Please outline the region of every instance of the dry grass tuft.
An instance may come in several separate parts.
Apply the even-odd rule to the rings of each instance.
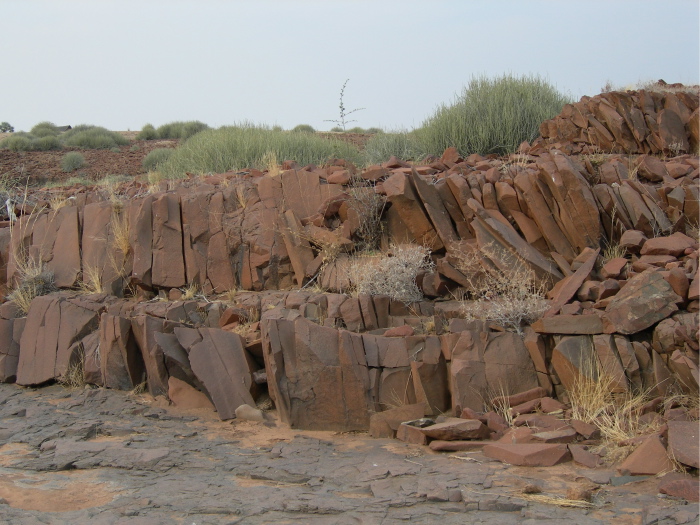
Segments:
[[[82,273],[82,278],[78,283],[78,288],[80,292],[87,295],[94,294],[100,294],[104,292],[104,288],[102,280],[102,271],[96,266],[84,265]]]
[[[85,363],[84,353],[81,351],[78,357],[72,360],[66,372],[62,377],[58,379],[58,383],[67,388],[74,389],[80,389],[84,388],[86,384],[84,374],[84,361]]]
[[[373,185],[367,185],[361,178],[353,178],[348,192],[351,198],[348,202],[350,209],[356,214],[359,221],[359,225],[355,233],[358,240],[356,244],[358,251],[370,251],[378,248],[381,240],[382,232],[382,224],[381,219],[386,206],[386,202],[382,196],[376,193]]]
[[[419,301],[424,297],[416,283],[416,277],[422,271],[430,271],[435,266],[430,258],[430,249],[413,244],[392,245],[388,253],[377,255],[361,255],[353,258],[351,266],[351,280],[357,294],[380,295],[386,295],[394,300],[409,303]]]
[[[32,302],[36,297],[48,294],[59,290],[54,283],[54,273],[46,268],[40,263],[36,263],[32,260],[30,260],[18,265],[19,274],[20,278],[18,286],[8,295],[8,299],[14,302],[20,311],[25,315],[27,314]]]
[[[567,393],[571,404],[571,417],[597,426],[601,433],[601,450],[605,449],[605,460],[609,463],[615,463],[622,460],[632,452],[632,447],[626,444],[632,438],[658,431],[661,424],[659,419],[650,423],[641,418],[642,408],[651,398],[651,389],[641,392],[615,392],[618,381],[613,375],[603,370],[594,357],[591,362],[584,362],[581,372]]]

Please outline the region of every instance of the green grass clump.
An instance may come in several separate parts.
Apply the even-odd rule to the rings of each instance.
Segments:
[[[364,128],[357,126],[346,130],[346,133],[362,134],[366,134],[368,132]]]
[[[311,133],[315,133],[316,131],[311,125],[305,124],[300,124],[296,126],[290,131],[294,132]]]
[[[422,148],[422,146],[415,133],[402,130],[401,131],[376,133],[365,145],[364,153],[367,164],[378,164],[388,160],[391,156],[395,156],[400,159],[405,160],[420,160],[426,156]]]
[[[165,162],[172,154],[175,150],[171,148],[156,148],[147,154],[143,159],[142,163],[144,170],[148,172],[157,170],[159,165]]]
[[[64,172],[69,173],[78,169],[84,166],[85,162],[84,156],[77,152],[70,152],[63,156],[61,163],[61,168]]]
[[[129,144],[129,140],[120,134],[99,126],[85,125],[79,125],[61,135],[61,141],[66,146],[87,149],[108,149]]]
[[[186,139],[202,131],[209,129],[208,125],[199,121],[178,121],[174,122],[168,123],[157,128],[156,132],[159,139]]]
[[[50,135],[46,135],[32,141],[32,149],[35,151],[43,151],[56,150],[61,149],[61,144],[57,136]]]
[[[49,136],[58,136],[60,132],[55,124],[48,121],[44,121],[37,124],[31,129],[30,134],[38,138]]]
[[[533,141],[539,134],[539,126],[542,121],[552,118],[561,112],[563,106],[572,101],[539,76],[528,76],[516,77],[508,74],[494,79],[475,77],[451,105],[441,105],[434,115],[427,119],[417,132],[423,148],[430,154],[441,155],[447,147],[455,146],[463,157],[472,153],[487,154],[493,153],[502,154],[514,152],[523,141]]]
[[[4,149],[8,149],[12,151],[31,151],[33,146],[32,141],[33,137],[26,133],[21,132],[17,132],[12,135],[0,141],[0,147]]]
[[[269,158],[273,155],[280,160],[293,160],[302,165],[311,164],[322,164],[332,158],[342,158],[357,164],[361,164],[362,158],[358,149],[340,140],[328,140],[311,133],[297,133],[271,130],[267,127],[248,124],[204,131],[192,137],[174,150],[169,159],[160,165],[159,171],[169,178],[181,178],[187,173],[222,173],[227,171],[248,168],[265,169]]]
[[[142,129],[136,137],[137,140],[153,140],[158,138],[157,132],[153,125],[149,124],[144,125]]]

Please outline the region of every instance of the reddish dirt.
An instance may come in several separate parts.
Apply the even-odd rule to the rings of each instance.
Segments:
[[[129,139],[130,143],[119,148],[119,152],[108,150],[90,150],[73,148],[44,152],[15,152],[0,148],[0,177],[6,176],[20,178],[23,184],[28,180],[30,186],[40,186],[47,183],[55,183],[74,177],[78,177],[97,181],[108,175],[125,175],[135,177],[145,174],[142,164],[144,157],[154,149],[168,147],[173,148],[177,146],[179,140],[157,140],[147,141],[134,139],[138,132],[119,132]],[[63,172],[60,165],[62,157],[69,151],[78,151],[85,157],[85,166],[71,173]],[[318,133],[325,138],[337,138],[345,140],[362,149],[371,136],[362,134]],[[10,134],[0,133],[0,141]]]
[[[28,178],[30,185],[41,185],[48,182],[57,182],[76,176],[93,180],[98,180],[108,175],[126,175],[135,177],[145,173],[142,164],[144,158],[152,149],[167,147],[177,147],[178,140],[157,140],[153,141],[131,140],[129,144],[119,148],[119,152],[108,150],[92,150],[73,148],[66,148],[61,150],[42,152],[15,152],[0,148],[0,176],[20,177],[23,181]],[[71,173],[66,173],[60,168],[61,160],[68,151],[78,151],[85,157],[85,166]]]

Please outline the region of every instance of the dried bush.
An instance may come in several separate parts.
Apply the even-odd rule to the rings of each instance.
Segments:
[[[537,285],[534,272],[515,256],[510,257],[509,270],[504,271],[492,264],[475,249],[456,251],[457,267],[470,282],[472,300],[465,300],[463,304],[463,313],[467,319],[475,319],[495,322],[507,329],[521,334],[523,325],[529,325],[541,317],[550,305],[545,297],[545,289]],[[487,257],[490,251],[495,249],[487,245],[480,252]],[[499,258],[509,260],[507,256],[499,253]]]
[[[34,298],[54,292],[58,290],[54,281],[54,274],[51,270],[46,270],[42,265],[30,263],[18,265],[20,277],[20,281],[17,287],[8,295],[8,299],[13,301],[18,308],[23,314],[27,314]]]
[[[434,267],[428,248],[412,244],[405,244],[401,245],[393,245],[388,253],[376,255],[361,255],[354,258],[351,267],[351,279],[357,294],[386,295],[395,300],[409,303],[421,300],[423,296],[416,283],[416,278],[421,271],[430,271]]]
[[[356,244],[358,251],[369,251],[377,249],[381,240],[382,230],[382,225],[381,220],[386,204],[384,198],[380,195],[376,193],[373,185],[367,185],[360,179],[354,178],[348,190],[348,192],[351,198],[348,202],[350,209],[356,213],[359,221],[359,225],[355,233],[358,240]]]

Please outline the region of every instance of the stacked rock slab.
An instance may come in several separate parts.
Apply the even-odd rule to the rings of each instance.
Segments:
[[[694,139],[688,124],[697,121],[697,96],[637,93],[586,98],[543,127],[543,139],[507,158],[461,157],[453,148],[430,164],[411,166],[396,159],[361,171],[338,160],[333,166],[290,168],[275,177],[261,173],[229,174],[184,182],[173,190],[138,196],[120,205],[78,191],[65,207],[21,216],[12,229],[0,227],[0,260],[6,267],[6,283],[18,284],[28,263],[52,270],[57,287],[67,289],[98,274],[110,295],[82,296],[70,290],[37,298],[24,318],[10,303],[0,306],[0,380],[34,385],[61,378],[83,357],[86,378],[105,387],[131,389],[145,382],[152,395],[167,395],[177,380],[207,395],[223,418],[233,417],[239,404],[253,405],[263,389],[252,378],[265,369],[269,391],[284,421],[299,428],[367,429],[372,414],[407,405],[427,416],[481,409],[485,400],[502,390],[509,395],[537,387],[560,397],[582,376],[593,378],[598,365],[615,378],[615,391],[698,391],[698,244],[694,235],[698,214],[698,162],[678,136],[682,123],[689,148]],[[405,305],[382,296],[347,296],[350,257],[361,221],[348,180],[350,172],[371,183],[360,193],[378,199],[384,210],[382,247],[405,240],[430,246],[436,270],[417,276],[425,296],[442,300]],[[448,301],[450,294],[469,293],[475,277],[492,268],[507,273],[517,266],[551,292],[552,309],[521,336],[494,324],[460,321],[460,302]],[[602,158],[568,155],[582,144],[609,144],[646,154],[634,159],[613,154]],[[211,295],[235,289],[258,292],[238,295],[228,304],[177,300],[192,285]],[[626,248],[626,255],[602,264],[602,250],[612,243]],[[173,302],[139,302],[120,299],[127,287],[140,298],[173,298]],[[329,293],[313,294],[300,288],[317,281]],[[254,329],[242,319],[254,310],[262,320]],[[551,142],[554,137],[580,140],[576,144]],[[339,256],[329,260],[330,245]],[[663,150],[666,159],[649,155]]]

